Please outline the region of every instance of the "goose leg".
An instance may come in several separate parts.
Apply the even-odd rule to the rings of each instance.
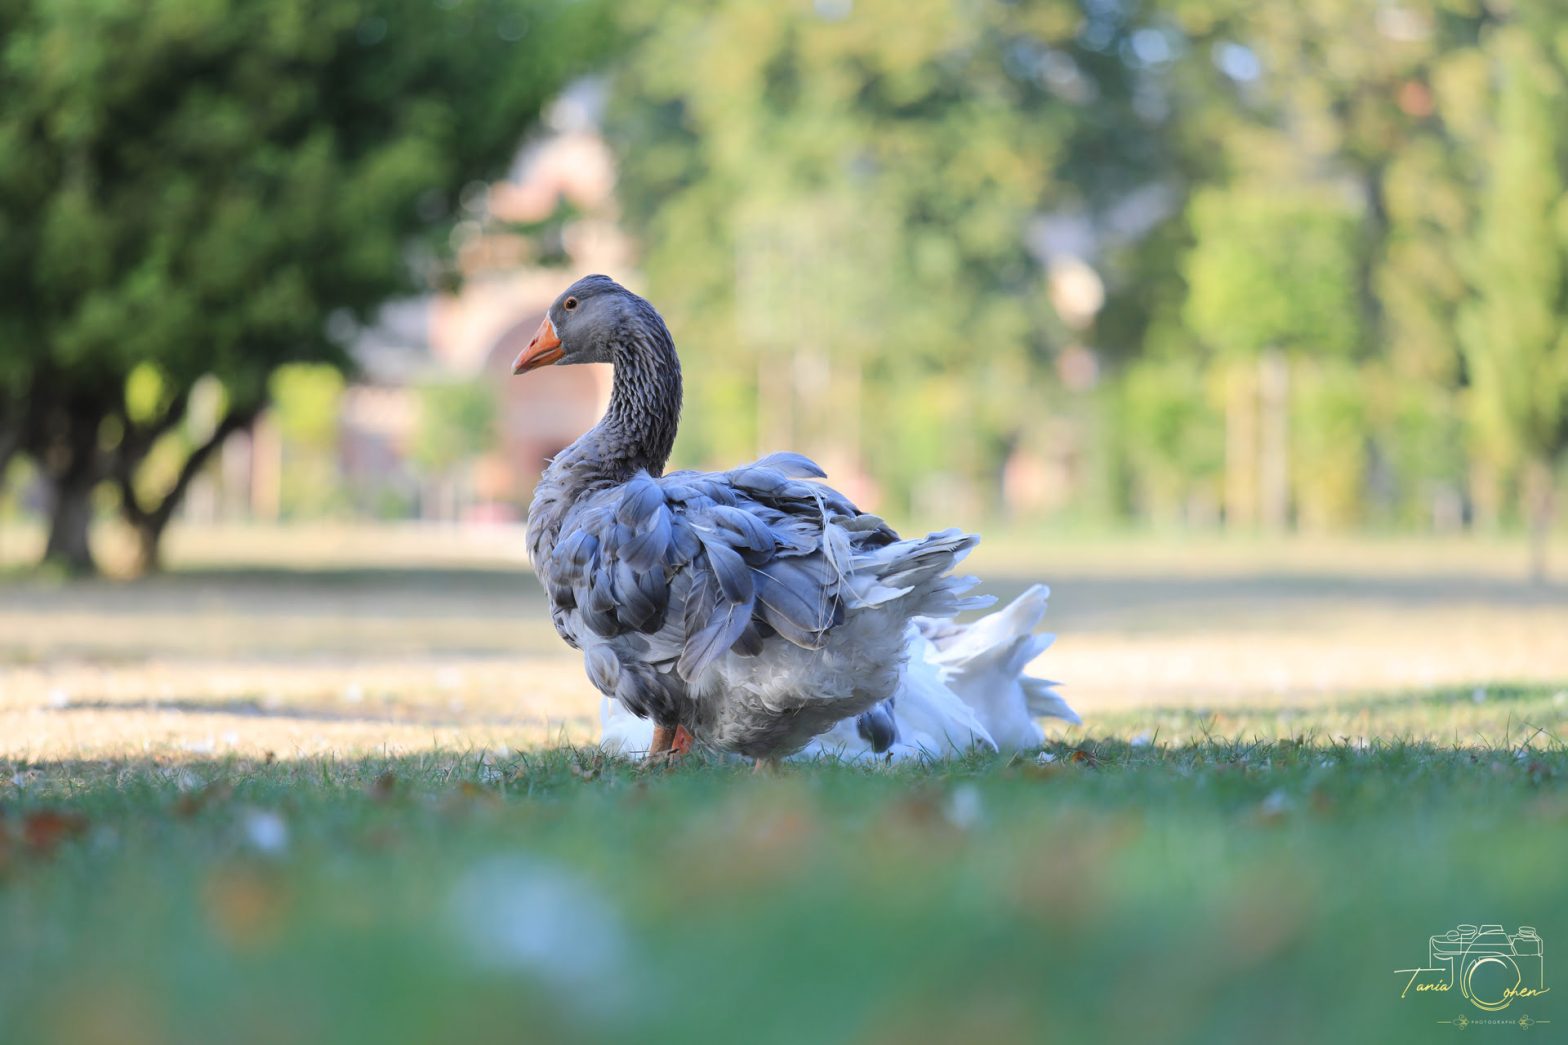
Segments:
[[[776,775],[779,769],[780,763],[778,759],[773,757],[756,757],[754,761],[754,775]]]

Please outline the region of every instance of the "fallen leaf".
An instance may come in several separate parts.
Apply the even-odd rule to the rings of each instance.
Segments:
[[[1014,767],[1010,775],[1037,780],[1050,780],[1062,774],[1064,770],[1060,763],[1025,762]]]
[[[235,866],[216,870],[206,879],[201,892],[202,908],[215,934],[233,948],[247,950],[264,945],[276,937],[287,906],[287,896],[276,876],[252,866]]]
[[[498,805],[502,799],[495,790],[481,786],[471,781],[460,781],[454,792],[448,793],[440,803],[440,809],[448,815],[465,814],[473,811],[476,807]]]
[[[211,804],[227,799],[233,792],[232,786],[226,783],[212,783],[196,790],[184,793],[174,804],[173,809],[176,815],[186,818],[192,817]]]
[[[948,822],[944,817],[941,792],[932,787],[926,786],[912,792],[891,806],[891,811],[895,817],[903,822],[923,829],[935,826],[947,826]]]
[[[37,854],[46,856],[52,853],[63,841],[80,836],[87,830],[88,818],[78,813],[54,810],[39,810],[27,815],[23,821],[23,838],[26,845]]]
[[[380,774],[372,784],[369,790],[372,797],[379,801],[387,801],[395,795],[397,784],[397,776],[389,770]]]

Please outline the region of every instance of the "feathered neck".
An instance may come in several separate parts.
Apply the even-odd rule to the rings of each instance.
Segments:
[[[613,477],[621,481],[644,469],[655,475],[661,474],[673,449],[682,402],[682,374],[673,341],[661,319],[655,316],[653,325],[629,330],[624,338],[612,345],[614,373],[610,404],[603,419],[588,435],[595,438],[604,460],[620,473]]]
[[[673,341],[661,318],[648,306],[642,321],[627,325],[609,347],[614,369],[612,392],[607,412],[597,425],[556,456],[540,478],[529,512],[528,539],[534,567],[543,575],[564,517],[578,499],[592,490],[624,482],[640,470],[661,475],[673,447],[682,400],[681,372]]]

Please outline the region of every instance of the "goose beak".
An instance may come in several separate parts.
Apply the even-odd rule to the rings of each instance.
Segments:
[[[547,315],[542,321],[529,343],[514,362],[513,373],[517,375],[555,363],[563,357],[564,351],[550,319]]]

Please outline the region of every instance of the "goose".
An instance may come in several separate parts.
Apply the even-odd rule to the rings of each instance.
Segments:
[[[1034,633],[1048,606],[1049,588],[1036,583],[1006,607],[968,625],[948,620],[913,619],[906,627],[907,664],[894,695],[885,704],[892,719],[894,743],[879,752],[852,720],[842,720],[789,758],[795,760],[824,759],[849,762],[934,760],[959,756],[975,751],[1010,754],[1038,750],[1045,738],[1037,719],[1048,716],[1081,725],[1080,717],[1054,689],[1055,683],[1025,674],[1025,667],[1049,646],[1055,636]],[[653,724],[630,713],[617,700],[601,698],[601,748],[610,754],[638,758],[652,746]]]
[[[611,399],[602,420],[549,462],[537,485],[528,514],[527,547],[560,637],[582,653],[586,675],[601,694],[654,725],[648,749],[655,758],[692,743],[770,766],[848,718],[876,752],[892,747],[895,726],[883,703],[894,694],[906,660],[906,628],[916,617],[939,621],[994,601],[965,594],[978,580],[951,573],[979,539],[954,528],[908,540],[825,484],[823,471],[803,455],[782,451],[728,472],[664,471],[676,436],[682,393],[681,370],[672,336],[654,306],[605,275],[579,278],[554,301],[512,368],[517,375],[546,366],[597,362],[613,364]]]

